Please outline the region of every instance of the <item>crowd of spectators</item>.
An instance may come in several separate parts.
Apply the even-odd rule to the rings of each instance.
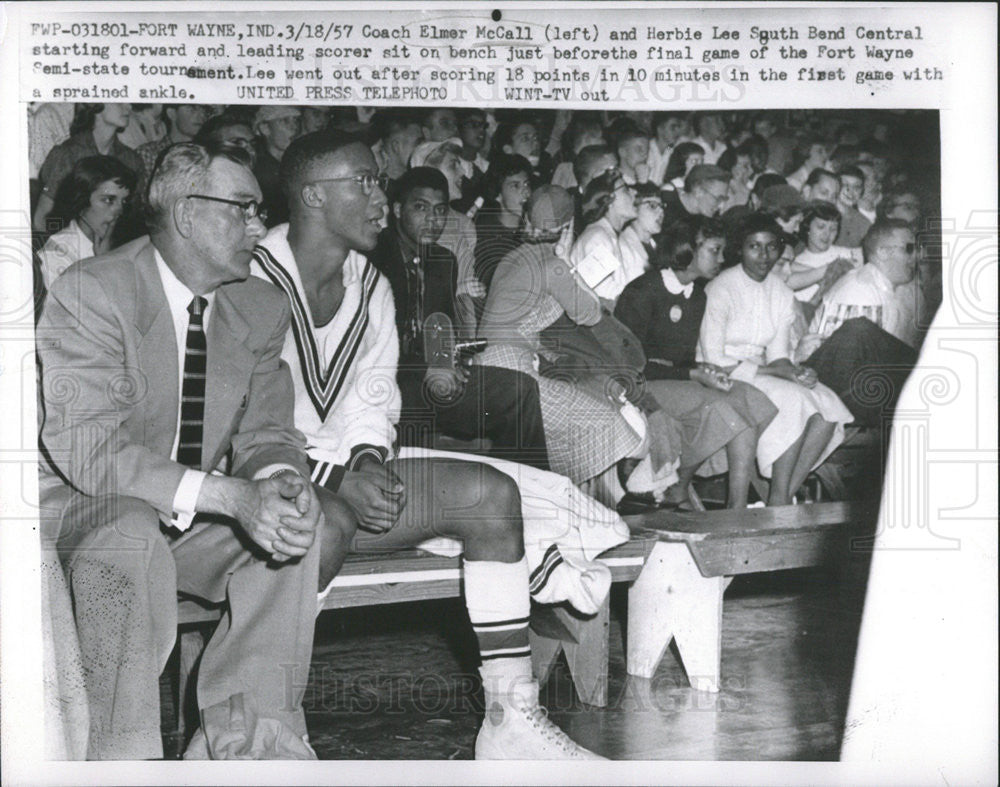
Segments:
[[[145,234],[145,187],[158,161],[171,145],[187,141],[240,148],[251,158],[269,228],[288,221],[288,199],[281,189],[281,160],[292,141],[306,134],[327,130],[348,133],[370,146],[386,198],[382,235],[370,259],[393,284],[404,402],[418,412],[423,388],[423,320],[439,310],[453,319],[459,337],[488,340],[457,385],[478,392],[449,415],[456,435],[491,439],[525,461],[558,470],[582,484],[617,466],[611,499],[637,505],[687,504],[690,478],[730,470],[728,504],[747,504],[746,477],[756,473],[772,480],[767,504],[789,503],[804,479],[839,444],[846,424],[872,425],[892,413],[893,392],[876,406],[857,400],[858,375],[875,367],[909,368],[940,295],[941,270],[927,218],[937,214],[939,182],[934,113],[857,111],[651,112],[493,110],[480,108],[379,109],[339,107],[80,104],[32,106],[28,117],[39,296],[68,266]],[[518,456],[509,427],[490,431],[473,411],[488,391],[494,412],[525,405],[502,395],[514,372],[534,380],[546,434]],[[627,368],[630,386],[599,382],[594,366]],[[583,335],[601,359],[581,371],[574,344]],[[590,430],[593,446],[573,426],[587,417],[606,426]],[[636,353],[625,359],[619,350],[630,342]]]

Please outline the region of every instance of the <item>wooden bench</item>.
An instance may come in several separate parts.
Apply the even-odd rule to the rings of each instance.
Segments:
[[[664,511],[625,518],[633,532],[657,539],[641,574],[628,591],[627,673],[651,679],[673,638],[692,687],[716,693],[720,688],[722,601],[724,591],[736,575],[817,566],[845,553],[855,529],[875,520],[878,512],[878,501],[817,503],[809,505],[682,513]]]
[[[627,634],[627,673],[652,678],[671,640],[675,640],[692,687],[717,693],[720,684],[722,595],[735,575],[820,565],[845,551],[854,528],[874,521],[879,506],[875,502],[837,502],[770,508],[689,512],[658,512],[625,518],[634,534],[631,540],[600,557],[611,569],[613,582],[629,582]],[[461,568],[459,558],[444,558],[411,550],[382,556],[350,556],[323,605],[326,610],[456,597],[461,593]],[[582,701],[603,708],[608,701],[609,601],[589,619],[564,607],[533,605],[530,631],[534,673],[541,682],[549,676],[561,651],[565,654],[575,688]],[[187,599],[179,604],[180,654],[178,698],[185,698],[188,680],[203,647],[202,627],[218,619],[220,612]],[[184,713],[178,712],[178,732],[184,732]]]
[[[324,601],[323,611],[338,609],[456,597],[461,594],[461,567],[459,558],[442,557],[411,550],[384,555],[350,555],[334,581],[332,590]],[[541,683],[549,676],[560,653],[565,653],[574,685],[581,699],[588,704],[603,707],[607,705],[607,679],[609,648],[609,604],[608,599],[595,616],[581,616],[564,605],[545,606],[533,604],[530,632],[534,673]],[[180,649],[177,687],[177,731],[182,734],[185,726],[185,710],[189,710],[188,681],[204,646],[203,629],[220,618],[219,607],[207,607],[193,599],[181,599],[178,610]],[[653,534],[639,533],[628,542],[603,554],[600,559],[610,568],[613,582],[631,582],[638,577],[658,538]]]

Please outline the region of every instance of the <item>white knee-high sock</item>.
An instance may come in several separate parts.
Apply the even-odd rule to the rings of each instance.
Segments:
[[[481,670],[486,696],[509,694],[514,687],[532,680],[528,626],[530,603],[528,590],[529,574],[526,558],[514,563],[505,563],[494,561],[464,561],[465,601],[473,628],[477,637],[483,662]]]

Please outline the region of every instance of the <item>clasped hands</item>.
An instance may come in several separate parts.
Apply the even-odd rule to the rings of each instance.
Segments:
[[[383,534],[394,526],[407,502],[405,485],[393,470],[373,459],[364,458],[357,469],[346,471],[337,493],[355,513],[359,528],[374,534]]]
[[[277,562],[283,562],[304,555],[313,543],[323,518],[322,511],[311,482],[292,471],[287,471],[276,477],[249,482],[241,513],[237,518],[250,538]]]

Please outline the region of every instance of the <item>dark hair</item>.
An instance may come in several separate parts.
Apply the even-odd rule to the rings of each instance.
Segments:
[[[744,155],[749,156],[752,165],[755,172],[759,169],[754,165],[755,159],[764,167],[766,167],[769,151],[767,141],[759,135],[753,134],[746,139],[737,147],[737,155]]]
[[[394,108],[379,110],[374,117],[372,123],[378,138],[386,141],[392,136],[404,130],[407,126],[414,125],[421,126],[421,120],[412,110]]]
[[[799,239],[805,243],[808,238],[809,227],[814,220],[818,219],[826,221],[836,221],[839,227],[841,220],[841,215],[836,206],[828,202],[818,200],[809,203],[806,207],[801,224],[799,226]]]
[[[863,171],[853,164],[852,165],[848,165],[841,168],[838,174],[838,178],[843,178],[844,176],[853,177],[860,179],[863,185],[866,181],[866,178]]]
[[[518,112],[498,125],[493,137],[490,157],[491,165],[494,159],[505,152],[504,147],[508,145],[512,145],[514,132],[520,125],[530,125],[537,131],[539,126],[533,116],[526,112]]]
[[[615,186],[622,178],[618,171],[603,173],[592,180],[585,188],[582,198],[583,213],[581,218],[584,226],[591,224],[604,216],[614,197]]]
[[[117,158],[110,156],[97,155],[84,158],[76,162],[72,169],[59,183],[54,196],[54,205],[49,218],[59,219],[66,223],[78,217],[90,205],[90,198],[94,191],[103,183],[111,181],[124,188],[128,189],[131,195],[135,195],[137,175]]]
[[[422,166],[413,168],[405,172],[395,184],[392,193],[391,201],[393,205],[402,204],[415,189],[422,188],[434,189],[444,194],[446,201],[449,194],[449,186],[446,177],[437,169],[433,167]]]
[[[782,232],[779,240],[782,244],[782,249],[781,253],[783,254],[786,248],[791,247],[794,249],[799,243],[799,239],[794,234],[786,232]]]
[[[739,156],[749,157],[749,153],[742,152],[737,148],[729,146],[720,156],[716,163],[717,166],[731,173],[737,162]]]
[[[796,143],[797,151],[805,158],[807,158],[813,146],[820,145],[827,147],[828,143],[822,134],[815,131],[810,131],[799,137]]]
[[[717,217],[709,217],[701,215],[696,215],[691,219],[695,232],[697,240],[701,241],[713,238],[726,238],[726,227],[723,221]]]
[[[458,115],[456,108],[448,106],[438,106],[436,107],[428,107],[423,110],[420,115],[420,124],[428,127],[435,112],[449,111],[454,114],[457,125]]]
[[[616,150],[620,149],[624,143],[637,138],[649,139],[649,134],[633,122],[627,123],[623,123],[614,136],[614,144]]]
[[[602,157],[608,155],[615,155],[609,146],[603,145],[592,145],[582,148],[575,156],[573,162],[573,172],[578,184],[581,183],[587,171],[593,163]]]
[[[223,129],[239,125],[247,127],[253,135],[252,125],[240,117],[226,112],[209,118],[202,126],[191,142],[202,145],[219,144],[219,135]]]
[[[95,125],[96,117],[104,110],[105,103],[83,104],[76,104],[73,118],[71,122],[69,132],[70,136],[74,136],[79,133],[87,131],[92,131]]]
[[[822,177],[828,177],[838,181],[838,176],[834,173],[826,169],[817,167],[811,171],[804,185],[807,186],[812,187],[816,186]]]
[[[657,111],[653,113],[652,124],[652,128],[654,133],[658,127],[669,120],[674,119],[684,122],[686,118],[684,112],[668,111]]]
[[[764,191],[771,186],[780,185],[787,185],[786,178],[776,173],[762,173],[755,181],[752,192],[759,200],[763,197]]]
[[[655,246],[650,255],[650,263],[659,270],[667,269],[678,271],[687,269],[694,260],[697,243],[697,237],[694,224],[686,221],[678,221],[663,230],[655,237]]]
[[[736,225],[731,237],[731,241],[726,248],[732,248],[733,254],[738,259],[742,252],[742,246],[746,239],[755,234],[765,232],[772,234],[779,240],[784,234],[781,228],[770,214],[758,211],[747,215]]]
[[[596,132],[603,137],[603,128],[598,114],[593,111],[583,111],[574,113],[560,141],[561,150],[565,160],[574,159],[576,146],[579,140],[587,134]]]
[[[697,112],[692,115],[692,127],[695,133],[699,135],[702,133],[702,124],[705,119],[709,117],[719,117],[721,121],[721,113],[714,111],[704,111],[700,112]],[[725,124],[723,120],[723,135],[725,132]]]
[[[654,183],[647,181],[648,182],[637,183],[630,187],[634,190],[637,201],[638,200],[654,197],[659,198],[661,194],[659,188]]]
[[[670,156],[664,175],[664,181],[666,182],[678,177],[683,177],[686,173],[686,161],[689,156],[700,153],[704,155],[704,148],[700,145],[691,141],[679,143],[674,149]]]
[[[830,155],[829,158],[830,167],[835,171],[841,173],[845,168],[854,164],[858,158],[859,150],[858,145],[838,144]]]
[[[527,174],[530,183],[532,175],[532,168],[530,163],[524,156],[503,154],[497,157],[490,166],[484,179],[483,190],[483,195],[486,199],[498,200],[504,181],[508,178],[518,174]]]
[[[287,148],[281,160],[279,170],[279,180],[283,194],[287,196],[297,192],[310,176],[310,171],[315,162],[334,155],[342,149],[353,144],[365,144],[357,136],[343,131],[331,128],[326,130],[313,132],[296,138]]]

